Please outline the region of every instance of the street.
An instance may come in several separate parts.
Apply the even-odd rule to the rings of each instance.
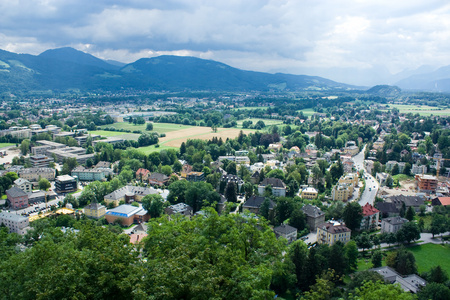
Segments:
[[[374,204],[374,202],[376,195],[378,191],[379,185],[375,178],[370,174],[367,173],[364,167],[364,153],[366,148],[366,144],[360,153],[356,154],[353,158],[353,162],[354,160],[356,170],[364,170],[364,175],[366,183],[366,187],[362,194],[358,203],[362,206],[368,203],[372,205]]]

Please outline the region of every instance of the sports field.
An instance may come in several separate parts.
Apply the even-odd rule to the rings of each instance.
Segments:
[[[445,108],[433,107],[424,105],[420,106],[412,105],[403,105],[389,104],[389,107],[382,110],[386,111],[389,109],[396,108],[398,109],[400,113],[404,113],[406,114],[411,113],[415,114],[417,113],[424,116],[435,115],[435,116],[446,115],[450,115],[450,108]]]

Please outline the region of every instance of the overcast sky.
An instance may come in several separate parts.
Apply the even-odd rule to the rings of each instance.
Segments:
[[[121,0],[114,1],[98,0],[0,0],[0,48],[11,52],[38,54],[50,48],[70,46],[104,59],[112,59],[128,63],[143,57],[151,57],[163,54],[186,55],[219,61],[241,69],[269,72],[282,72],[296,74],[317,75],[350,83],[363,84],[386,80],[384,75],[427,65],[435,67],[450,65],[450,1],[446,0],[248,0]]]

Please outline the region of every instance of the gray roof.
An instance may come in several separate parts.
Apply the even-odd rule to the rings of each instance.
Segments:
[[[395,196],[392,196],[386,199],[389,201],[397,205],[398,206],[402,204],[404,202],[406,207],[413,206],[413,207],[417,207],[421,205],[424,205],[424,198],[419,196],[410,196],[399,195]]]
[[[272,187],[281,188],[285,188],[285,185],[282,180],[281,180],[277,178],[266,178],[260,183],[260,187],[261,186],[271,185]]]
[[[12,221],[19,222],[20,222],[24,221],[28,219],[28,217],[25,217],[20,215],[7,212],[0,212],[0,218],[3,219],[8,219]]]
[[[257,196],[253,195],[244,203],[243,207],[258,208],[260,208],[265,199],[265,197],[261,196]],[[273,209],[275,207],[275,203],[271,200],[269,200],[269,209]]]
[[[135,186],[129,186],[129,185],[121,188],[107,195],[105,195],[105,199],[112,200],[118,200],[122,198],[127,194],[134,195],[140,195],[145,196],[151,194],[156,194],[159,192],[158,191],[152,188],[143,187]]]
[[[383,266],[385,267],[382,267],[370,269],[369,270],[377,273],[381,275],[385,280],[391,282],[389,283],[393,283],[396,279],[397,276],[400,276],[400,274],[398,273],[393,269],[387,266]]]
[[[284,234],[291,234],[289,233],[297,232],[297,230],[296,228],[286,224],[281,224],[281,225],[276,227],[273,229],[275,233]]]
[[[422,278],[421,277],[414,274],[403,277],[397,276],[397,277],[394,283],[399,283],[404,291],[408,292],[417,293],[422,287],[426,286],[427,282]]]
[[[400,225],[408,222],[408,220],[404,218],[397,216],[399,217],[395,217],[385,218],[382,220],[382,222],[386,222],[392,225]]]
[[[96,202],[94,202],[85,207],[85,209],[98,210],[104,207],[103,205]]]
[[[13,186],[8,190],[6,191],[8,195],[15,198],[16,197],[20,197],[27,196],[27,194],[21,189],[17,187]]]
[[[399,209],[397,207],[394,203],[386,202],[379,202],[375,203],[375,205],[378,210],[383,213],[395,213],[395,214],[399,213]]]
[[[21,178],[19,178],[13,182],[15,183],[13,184],[17,185],[28,184],[26,183],[31,184],[28,180]]]
[[[320,210],[321,209],[316,206],[314,206],[309,204],[302,207],[302,211],[309,217],[311,217],[316,218],[321,216],[325,214],[325,213]]]

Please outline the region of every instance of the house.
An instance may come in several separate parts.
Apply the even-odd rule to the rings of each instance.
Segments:
[[[435,206],[441,205],[444,206],[449,206],[450,204],[450,197],[437,197],[432,200],[432,205]]]
[[[304,188],[301,192],[301,198],[308,199],[313,199],[317,198],[318,192],[315,188],[311,187],[306,187],[308,188]]]
[[[106,208],[105,206],[95,202],[92,203],[84,207],[84,214],[88,217],[94,218],[95,219],[99,219],[103,217],[106,213]]]
[[[139,168],[136,173],[136,179],[138,179],[142,181],[147,181],[150,174],[150,171],[144,168]]]
[[[142,208],[133,206],[131,205],[125,204],[117,207],[108,211],[105,215],[106,220],[110,223],[120,222],[121,225],[127,227],[134,223],[138,223],[147,222],[150,217],[147,212],[147,211]]]
[[[353,185],[346,183],[337,183],[333,188],[331,193],[332,195],[332,200],[335,201],[341,201],[345,202],[353,195],[353,191],[354,189]]]
[[[282,237],[286,238],[288,241],[290,243],[296,240],[297,238],[297,230],[296,228],[286,224],[281,224],[281,225],[276,227],[273,229],[275,234],[277,238]]]
[[[166,185],[169,179],[169,177],[164,174],[160,173],[153,173],[148,176],[148,181],[150,185],[155,185],[162,186]]]
[[[55,179],[55,173],[56,173],[55,169],[51,168],[25,168],[27,169],[22,169],[18,172],[18,176],[21,178],[29,180],[29,181],[34,183],[35,182],[37,183],[41,178],[45,178],[50,181],[54,181]]]
[[[427,173],[427,167],[428,166],[424,165],[413,164],[412,166],[411,173],[415,175],[418,174],[423,174]]]
[[[55,182],[55,191],[59,193],[67,193],[77,191],[78,187],[78,185],[77,180],[73,177],[69,175],[61,175],[56,177]]]
[[[399,284],[405,292],[416,293],[422,288],[426,286],[426,281],[422,278],[414,274],[409,275],[405,276],[402,276],[397,272],[393,269],[387,266],[382,267],[370,269],[368,270],[379,274],[383,277],[385,282],[392,284]]]
[[[241,192],[241,188],[244,183],[244,182],[239,176],[231,174],[226,174],[228,175],[223,175],[220,180],[221,182],[225,183],[225,187],[230,182],[234,183],[237,188],[238,194],[240,190]]]
[[[368,203],[366,203],[362,208],[362,213],[363,217],[361,221],[360,228],[362,230],[374,230],[378,226],[379,216],[380,211]]]
[[[272,195],[278,197],[282,196],[286,196],[286,187],[284,183],[280,179],[276,178],[265,178],[258,186],[258,193],[263,196],[266,186],[270,185],[272,188]]]
[[[127,185],[109,194],[105,195],[104,200],[107,204],[113,203],[115,207],[119,205],[120,201],[124,201],[125,203],[129,203],[135,201],[139,202],[147,195],[152,194],[156,194],[159,192],[155,189],[146,187],[134,186]]]
[[[0,224],[2,224],[8,228],[10,233],[16,233],[20,235],[24,235],[27,231],[29,228],[29,221],[28,217],[26,217],[16,214],[8,212],[0,212]]]
[[[328,244],[330,247],[338,241],[339,241],[345,244],[350,240],[351,234],[351,230],[344,225],[338,222],[330,221],[322,224],[317,227],[317,240],[318,244]]]
[[[6,191],[7,199],[11,208],[14,209],[19,209],[28,207],[28,195],[21,189],[15,186],[14,186],[7,190]]]
[[[184,203],[178,203],[178,204],[167,206],[169,207],[165,208],[165,212],[169,217],[172,215],[176,214],[185,216],[190,217],[193,215],[193,208],[190,206]]]
[[[325,221],[325,213],[320,210],[321,209],[316,206],[310,205],[309,204],[302,207],[302,212],[306,215],[307,219],[307,223],[310,230],[310,231],[315,232],[320,224],[323,224]]]
[[[381,173],[377,173],[376,176],[377,181],[380,183],[380,186],[385,186],[386,184],[387,178],[389,175],[389,174],[382,172]]]
[[[404,224],[408,222],[408,220],[401,217],[389,217],[391,218],[386,218],[382,219],[381,224],[381,232],[384,233],[384,232],[389,233],[396,233],[403,225]]]
[[[399,210],[403,205],[403,202],[406,208],[413,207],[416,212],[420,212],[420,206],[425,205],[425,201],[424,197],[416,196],[412,196],[396,195],[398,196],[393,196],[386,198],[386,201],[389,202],[394,203]]]
[[[188,172],[186,176],[186,180],[190,182],[196,182],[205,181],[205,176],[203,172]]]
[[[260,210],[261,206],[265,200],[265,197],[252,195],[243,205],[243,210],[248,210],[253,213],[258,214],[260,213]],[[275,208],[275,203],[271,200],[269,200],[269,211],[273,210],[274,206]]]
[[[14,186],[18,187],[20,189],[26,193],[31,193],[32,191],[32,183],[27,180],[22,178],[18,178],[18,179],[14,181]]]
[[[381,212],[383,218],[398,216],[400,212],[400,210],[394,203],[388,202],[378,202],[375,204],[377,209]]]

